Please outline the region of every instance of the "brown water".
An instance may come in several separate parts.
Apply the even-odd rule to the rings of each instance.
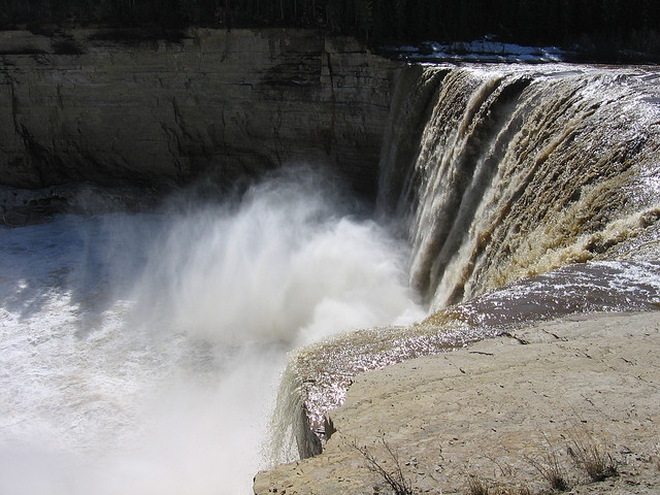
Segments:
[[[411,244],[410,281],[428,307],[430,316],[424,322],[408,327],[373,328],[339,336],[294,352],[282,382],[276,419],[276,447],[283,459],[299,455],[312,455],[320,450],[325,413],[342,402],[354,374],[415,357],[439,352],[504,332],[512,325],[593,311],[646,311],[660,308],[660,226],[660,72],[646,68],[602,68],[565,66],[520,66],[446,67],[420,65],[403,67],[399,75],[381,159],[380,211]]]
[[[657,72],[645,69],[602,69],[553,66],[537,69],[521,67],[445,69],[431,66],[406,68],[400,82],[410,87],[409,72],[421,72],[419,78],[434,89],[425,109],[432,109],[415,147],[409,143],[417,138],[398,128],[384,147],[381,205],[396,217],[414,246],[410,281],[436,310],[519,279],[543,273],[571,263],[614,258],[622,251],[634,249],[638,242],[656,224],[659,216],[660,86]],[[399,98],[416,101],[420,94],[399,88]],[[404,156],[396,156],[403,140],[410,149]],[[398,119],[392,115],[392,126]]]

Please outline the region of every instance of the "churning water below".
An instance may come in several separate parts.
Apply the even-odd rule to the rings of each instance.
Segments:
[[[184,208],[185,213],[99,215],[94,217],[62,216],[49,223],[0,231],[0,494],[251,494],[252,476],[269,462],[264,453],[277,384],[289,350],[331,334],[365,326],[408,322],[424,316],[405,284],[406,251],[375,222],[350,216],[353,200],[328,187],[328,179],[301,168],[257,184],[237,202]]]

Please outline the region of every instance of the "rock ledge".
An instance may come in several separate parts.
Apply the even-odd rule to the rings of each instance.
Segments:
[[[459,351],[412,360],[359,376],[351,387],[345,405],[329,414],[336,429],[321,456],[273,468],[255,476],[255,494],[347,494],[390,493],[390,488],[381,477],[368,469],[365,458],[355,447],[364,447],[387,468],[395,467],[384,448],[383,441],[393,450],[415,493],[467,493],[470,475],[490,486],[516,490],[527,487],[531,493],[548,493],[550,486],[539,470],[556,458],[575,494],[655,494],[660,480],[660,312],[636,314],[592,314],[532,325],[496,339],[483,341]],[[579,446],[593,447],[616,462],[618,475],[594,484],[570,455]]]

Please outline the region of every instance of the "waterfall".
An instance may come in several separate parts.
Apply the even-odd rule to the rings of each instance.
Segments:
[[[381,162],[381,204],[385,203],[396,215],[413,247],[410,275],[411,282],[435,311],[525,277],[538,275],[571,263],[613,258],[649,238],[660,214],[659,184],[660,116],[657,74],[643,69],[600,69],[559,66],[456,68],[410,66],[402,68]],[[413,107],[424,100],[430,113],[421,131],[397,133],[402,109]]]
[[[407,327],[379,327],[337,336],[296,352],[291,359],[279,399],[282,411],[304,411],[310,426],[323,439],[325,413],[341,404],[356,373],[419,356],[431,354],[501,333],[509,325],[591,311],[641,311],[658,309],[660,285],[660,112],[660,75],[643,68],[600,68],[559,65],[529,66],[465,66],[407,65],[399,70],[381,155],[378,210],[410,244],[409,281],[431,309],[426,321]],[[310,428],[302,432],[298,416],[292,429],[292,418],[281,418],[277,428],[296,430],[299,444],[309,445]]]
[[[229,200],[201,188],[171,201],[171,208],[156,212],[56,216],[52,222],[15,228],[0,226],[0,367],[2,375],[0,425],[0,492],[9,494],[66,493],[249,493],[251,476],[265,463],[260,451],[272,409],[277,461],[317,454],[329,429],[325,413],[342,403],[353,376],[360,372],[454,348],[501,333],[510,325],[587,311],[647,311],[660,306],[660,76],[650,69],[565,66],[464,66],[405,65],[398,72],[382,147],[377,218],[329,175],[310,167],[287,167],[245,187]],[[276,383],[281,375],[280,391],[275,404]]]

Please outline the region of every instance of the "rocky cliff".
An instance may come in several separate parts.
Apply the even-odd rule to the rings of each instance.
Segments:
[[[88,181],[108,185],[176,185],[207,173],[224,186],[241,177],[291,162],[304,162],[328,165],[344,175],[358,191],[373,193],[380,146],[389,107],[391,82],[395,64],[372,54],[350,38],[330,38],[310,30],[193,30],[164,37],[144,33],[77,29],[37,35],[26,31],[0,32],[0,167],[2,184],[22,188],[36,188],[73,181]]]

